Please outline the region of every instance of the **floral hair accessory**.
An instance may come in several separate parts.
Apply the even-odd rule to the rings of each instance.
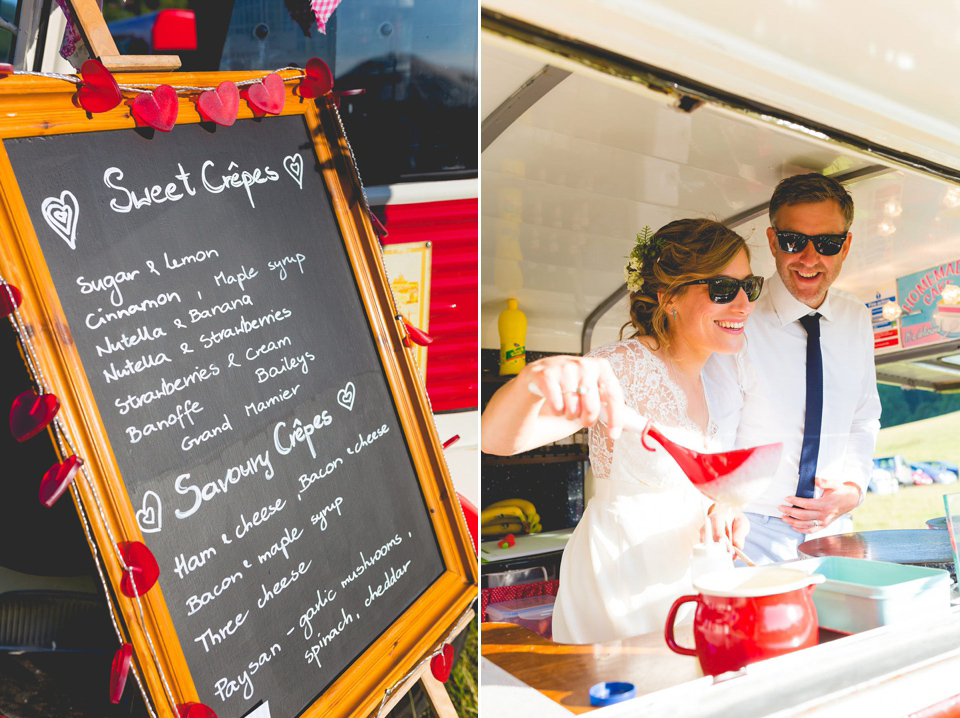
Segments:
[[[628,290],[634,292],[641,290],[643,285],[642,268],[645,260],[652,250],[656,249],[658,245],[654,241],[654,234],[649,226],[645,226],[641,232],[636,235],[636,243],[629,256],[624,270],[624,274]]]

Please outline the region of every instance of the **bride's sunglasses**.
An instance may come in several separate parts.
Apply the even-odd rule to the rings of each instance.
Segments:
[[[760,296],[764,280],[761,276],[752,275],[743,279],[738,279],[730,277],[715,277],[688,281],[679,286],[699,284],[707,284],[709,299],[718,304],[731,303],[742,288],[750,302],[755,302]]]
[[[787,253],[800,253],[807,245],[808,241],[813,242],[816,251],[823,256],[833,256],[840,252],[847,237],[847,233],[835,235],[831,234],[813,235],[813,236],[791,231],[783,231],[773,228],[781,250]]]

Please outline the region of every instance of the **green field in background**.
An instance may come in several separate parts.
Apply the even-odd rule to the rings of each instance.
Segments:
[[[896,494],[880,495],[868,493],[864,503],[852,513],[855,531],[903,528],[909,529],[926,528],[925,523],[928,519],[945,516],[942,495],[949,493],[960,493],[960,483],[902,487]],[[909,461],[945,460],[960,464],[960,411],[940,416],[882,429],[879,434],[875,456],[879,457],[901,454]]]

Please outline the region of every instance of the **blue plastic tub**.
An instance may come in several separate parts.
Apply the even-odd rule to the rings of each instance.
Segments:
[[[950,607],[951,578],[946,570],[853,558],[831,556],[805,559],[788,563],[790,567],[824,575],[827,580],[815,588],[813,598],[821,627],[837,631],[853,633],[891,624],[924,618],[938,612],[947,612]]]

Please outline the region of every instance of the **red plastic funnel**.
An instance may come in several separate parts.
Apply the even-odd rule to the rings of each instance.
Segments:
[[[768,485],[779,462],[782,451],[782,443],[777,443],[717,453],[700,453],[670,441],[648,421],[642,432],[641,439],[648,450],[654,449],[645,442],[648,436],[659,442],[675,460],[688,478],[703,494],[719,503],[735,506],[747,504],[761,494]]]

